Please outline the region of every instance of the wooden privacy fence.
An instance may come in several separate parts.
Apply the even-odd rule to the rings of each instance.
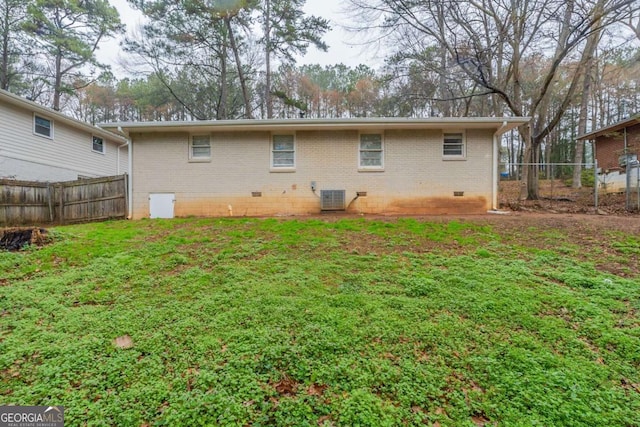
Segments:
[[[122,218],[127,216],[127,174],[123,175],[54,183],[7,180],[0,180],[0,225],[6,226],[51,223],[64,224]]]

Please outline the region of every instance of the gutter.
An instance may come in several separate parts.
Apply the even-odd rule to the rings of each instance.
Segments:
[[[493,147],[492,170],[492,211],[498,211],[498,182],[499,154],[499,143],[498,137],[502,135],[506,130],[508,123],[505,119],[500,127],[496,131],[493,135]]]
[[[530,118],[526,117],[495,118],[491,117],[480,117],[476,118],[430,118],[424,119],[390,118],[314,119],[254,119],[232,120],[182,121],[152,122],[129,122],[99,123],[98,126],[108,130],[122,128],[128,132],[164,132],[169,131],[192,132],[258,131],[301,131],[324,130],[360,130],[364,129],[379,130],[404,129],[458,129],[462,127],[472,129],[493,129],[501,124],[507,123],[508,128],[514,128],[528,122]]]
[[[132,194],[132,186],[133,182],[132,177],[132,146],[130,138],[128,133],[123,130],[121,126],[118,126],[118,131],[125,136],[127,143],[118,147],[118,149],[127,145],[128,149],[128,153],[127,188],[127,204],[128,212],[127,219],[132,219],[132,214],[133,210],[132,203],[133,199]],[[119,161],[119,152],[118,154],[118,163]]]

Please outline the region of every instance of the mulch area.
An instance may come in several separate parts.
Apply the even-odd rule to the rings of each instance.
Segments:
[[[0,250],[17,251],[22,249],[30,245],[40,246],[46,243],[46,238],[47,230],[43,228],[10,228],[8,229],[0,230]]]

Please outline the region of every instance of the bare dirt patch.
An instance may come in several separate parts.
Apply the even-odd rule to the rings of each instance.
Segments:
[[[454,221],[481,226],[489,226],[504,244],[551,250],[563,248],[574,248],[573,256],[586,261],[594,261],[598,269],[622,277],[632,277],[640,275],[640,254],[634,243],[640,235],[640,215],[603,215],[579,213],[558,213],[540,209],[534,210],[507,211],[502,214],[491,213],[476,215],[395,216],[367,215],[362,217],[372,220],[393,222],[401,218],[413,218],[419,221],[435,223],[448,223]],[[490,236],[469,228],[460,234],[468,233],[474,243],[461,243],[451,239],[433,240],[427,236],[409,236],[401,242],[395,242],[391,246],[385,236],[361,233],[343,237],[342,246],[352,253],[359,254],[397,252],[431,252],[435,251],[454,255],[474,252],[489,243]],[[323,216],[325,221],[333,221],[346,218],[351,215],[337,215]],[[620,243],[625,240],[625,236],[629,236],[631,247],[626,248]]]
[[[520,181],[500,181],[499,186],[499,204],[501,208],[516,211],[543,212],[552,213],[591,213],[625,215],[632,215],[635,213],[626,211],[626,197],[624,193],[598,194],[598,208],[595,207],[594,187],[585,187],[578,189],[573,188],[558,180],[539,180],[539,200],[520,200]],[[634,195],[632,199],[634,207],[638,205]],[[635,214],[639,213],[636,208]]]

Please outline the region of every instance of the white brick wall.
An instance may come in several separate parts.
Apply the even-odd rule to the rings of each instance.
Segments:
[[[270,170],[270,134],[266,132],[213,133],[211,139],[211,162],[199,163],[189,162],[189,135],[185,133],[159,133],[133,134],[133,218],[149,217],[148,198],[150,193],[176,193],[175,216],[227,216],[230,204],[234,215],[294,215],[320,212],[319,191],[325,189],[346,190],[347,203],[356,197],[356,191],[367,191],[367,197],[361,197],[350,204],[348,211],[366,213],[401,213],[411,214],[484,212],[491,207],[491,182],[492,130],[470,130],[466,132],[466,160],[442,160],[442,132],[435,130],[389,130],[384,133],[384,171],[358,171],[359,134],[355,131],[300,131],[296,133],[296,168],[294,172],[274,172]],[[464,197],[453,197],[453,191],[464,191]],[[310,190],[312,180],[317,184],[316,195]],[[253,191],[261,192],[263,197],[251,197]]]

